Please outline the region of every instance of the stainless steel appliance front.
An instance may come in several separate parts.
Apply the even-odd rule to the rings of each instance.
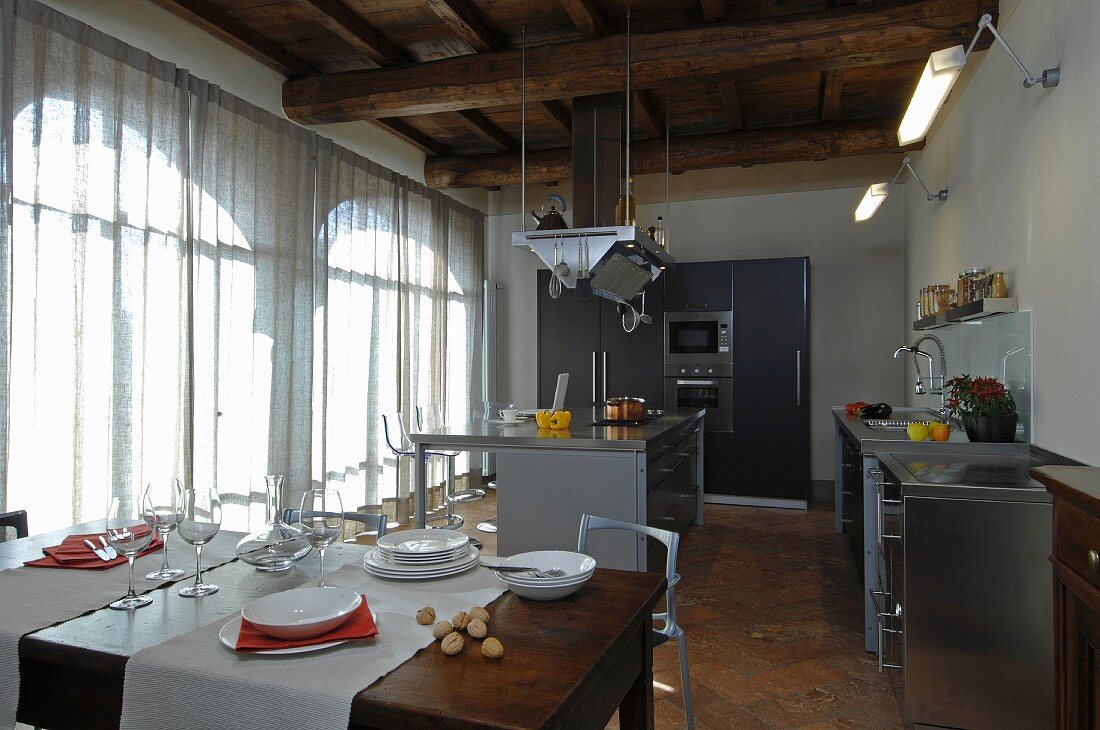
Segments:
[[[732,311],[716,312],[670,312],[665,314],[665,353],[666,375],[669,366],[690,364],[695,366],[733,363],[732,323]]]
[[[708,432],[732,432],[733,409],[732,378],[727,377],[666,377],[665,403],[667,408],[706,408],[705,427]],[[698,370],[694,366],[689,370]]]

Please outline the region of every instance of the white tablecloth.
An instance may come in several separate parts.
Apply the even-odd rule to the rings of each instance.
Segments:
[[[421,626],[415,622],[415,611],[428,604],[435,608],[440,618],[450,618],[454,613],[490,603],[506,590],[490,571],[477,568],[460,575],[433,581],[395,581],[378,579],[364,572],[359,559],[328,575],[327,585],[363,592],[377,619],[378,637],[309,653],[277,656],[237,653],[220,644],[217,634],[228,617],[134,655],[126,667],[121,728],[135,730],[164,727],[222,730],[229,728],[236,730],[307,727],[311,730],[347,730],[353,697],[433,642],[432,626]],[[163,707],[173,708],[166,717]]]
[[[21,567],[0,571],[0,729],[14,728],[19,694],[19,674],[18,645],[22,636],[98,609],[125,595],[128,587],[128,566],[124,564],[104,570],[85,570]],[[235,560],[235,545],[244,534],[227,531],[216,536],[202,551],[203,570]],[[172,581],[149,581],[144,578],[145,574],[161,568],[163,554],[158,551],[135,560],[135,589],[142,594]],[[179,582],[194,574],[194,549],[173,533],[169,535],[169,551],[173,566],[190,571]]]

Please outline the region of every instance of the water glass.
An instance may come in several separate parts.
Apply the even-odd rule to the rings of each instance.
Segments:
[[[136,556],[149,546],[155,533],[148,523],[152,519],[144,500],[127,497],[117,497],[112,500],[108,509],[106,524],[106,538],[110,546],[127,558],[129,569],[128,591],[126,596],[110,604],[110,608],[118,610],[131,610],[148,605],[153,601],[149,595],[138,596],[135,591],[134,582],[134,563]]]
[[[222,514],[219,495],[215,487],[185,489],[183,493],[183,513],[178,525],[178,531],[181,538],[196,548],[196,571],[194,584],[180,589],[179,595],[185,597],[199,597],[214,594],[219,590],[217,585],[202,582],[201,561],[202,547],[213,539],[220,529]]]
[[[177,478],[149,482],[146,486],[143,498],[148,501],[147,512],[153,518],[149,525],[158,532],[163,542],[163,563],[159,570],[146,574],[146,580],[171,580],[184,575],[186,571],[181,568],[170,568],[168,554],[168,535],[177,528],[182,517],[183,489],[181,481]]]
[[[339,493],[333,489],[311,489],[304,494],[300,511],[300,527],[309,543],[318,550],[320,558],[320,579],[318,585],[325,588],[324,552],[342,533],[344,522],[342,503]]]

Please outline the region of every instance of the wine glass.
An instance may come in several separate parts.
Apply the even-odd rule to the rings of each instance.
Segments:
[[[320,574],[319,587],[325,587],[324,551],[338,538],[343,529],[344,521],[342,503],[339,493],[333,489],[311,489],[304,494],[300,511],[300,526],[308,542],[319,551],[320,559]]]
[[[181,481],[177,478],[151,482],[146,485],[144,498],[147,502],[147,513],[154,517],[149,526],[158,532],[163,542],[163,564],[159,570],[146,574],[146,580],[170,580],[184,575],[186,571],[178,568],[173,569],[169,566],[168,551],[168,535],[176,529],[182,517],[183,501],[183,489]]]
[[[196,571],[194,584],[180,589],[178,595],[185,597],[197,597],[215,594],[220,588],[216,585],[203,583],[201,569],[201,548],[213,539],[220,529],[222,514],[219,495],[215,487],[185,489],[183,493],[183,508],[178,530],[180,537],[196,548]]]
[[[134,558],[149,545],[155,533],[149,524],[152,517],[148,512],[144,500],[136,500],[131,497],[117,497],[112,499],[108,511],[106,522],[106,538],[110,546],[128,559],[129,571],[128,591],[126,596],[110,604],[110,608],[118,610],[129,610],[146,606],[152,602],[152,598],[147,595],[137,596],[134,586]]]

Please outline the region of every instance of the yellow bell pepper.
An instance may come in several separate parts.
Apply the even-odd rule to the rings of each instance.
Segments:
[[[540,410],[536,412],[535,417],[539,429],[547,429],[551,428],[550,421],[554,414],[549,410]]]
[[[553,414],[549,420],[549,425],[552,430],[563,430],[569,427],[571,420],[571,412],[563,410]]]

